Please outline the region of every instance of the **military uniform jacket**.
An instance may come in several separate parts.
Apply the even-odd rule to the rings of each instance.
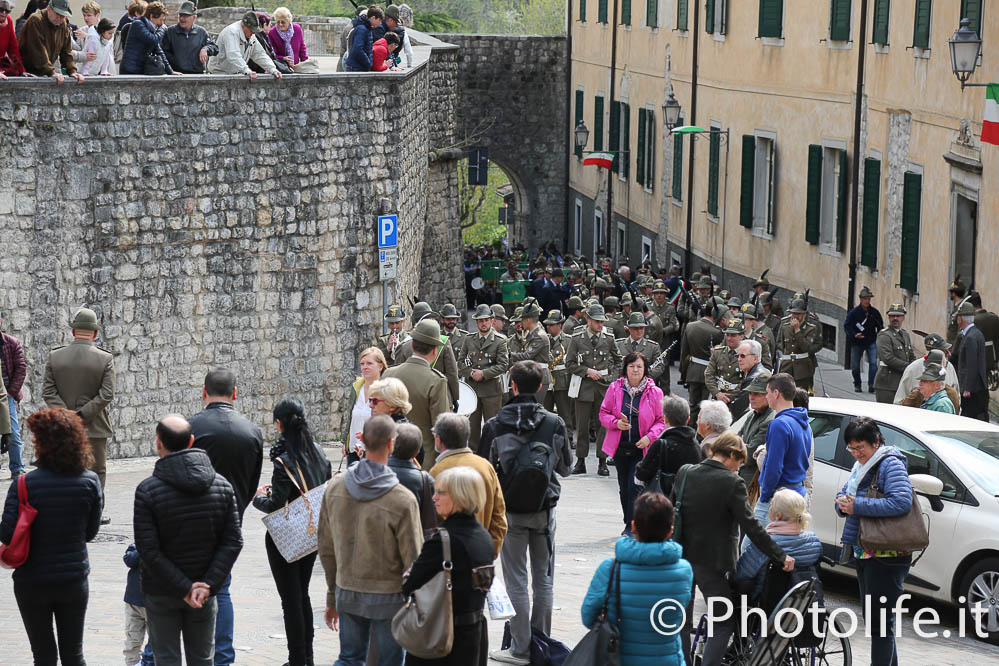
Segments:
[[[385,357],[387,363],[390,367],[396,365],[402,361],[400,360],[395,360],[393,352],[399,348],[399,341],[404,340],[404,334],[400,333],[396,335],[397,342],[394,347],[394,349],[390,349],[390,341],[393,334],[391,333],[377,337],[376,342],[377,349],[380,349]]]
[[[780,331],[782,324],[781,318],[771,311],[771,314],[767,315],[764,320],[764,324],[769,328],[771,332],[775,334],[775,349],[776,347],[776,334]]]
[[[96,439],[110,438],[113,433],[107,411],[108,406],[114,398],[115,388],[115,377],[113,357],[111,353],[98,347],[88,340],[75,339],[71,344],[51,351],[46,364],[44,384],[42,393],[47,406],[65,408],[79,413],[87,430],[88,437]]]
[[[569,337],[575,333],[579,326],[585,326],[585,322],[583,321],[582,317],[578,318],[574,316],[569,316],[566,320],[563,326],[562,333],[564,336]]]
[[[543,365],[542,387],[547,387],[551,384],[552,378],[548,367],[551,360],[551,353],[550,338],[539,324],[531,332],[524,336],[518,335],[508,340],[509,364],[511,368],[515,363],[525,360],[531,360]]]
[[[986,369],[990,371],[997,368],[997,355],[999,355],[999,320],[999,315],[982,309],[975,313],[974,321],[975,327],[981,331],[985,339],[985,347]]]
[[[684,329],[681,340],[680,361],[680,374],[686,382],[704,383],[706,370],[710,359],[712,348],[723,340],[723,333],[711,322],[702,318],[688,324]]]
[[[611,382],[618,377],[620,372],[621,356],[613,336],[602,331],[593,335],[587,327],[571,336],[566,362],[569,373],[583,377],[577,400],[587,402],[602,400],[603,396]],[[588,378],[586,371],[589,367],[602,374],[600,382]]]
[[[664,301],[663,305],[659,306],[653,301],[650,307],[650,311],[656,314],[660,319],[662,323],[662,329],[660,337],[657,341],[663,348],[666,345],[668,340],[679,330],[679,322],[676,309],[669,301]]]
[[[628,331],[622,316],[617,314],[607,314],[607,321],[603,323],[605,330],[610,331],[614,338],[617,339],[624,337],[629,337]]]
[[[563,332],[558,335],[550,338],[550,354],[551,360],[547,366],[550,372],[554,386],[554,391],[567,391],[569,386],[570,376],[567,367],[567,353],[570,340]]]
[[[452,333],[448,335],[445,330],[441,329],[443,334],[447,335],[453,351],[456,358],[460,355],[461,347],[465,338],[469,336],[469,332],[456,326]]]
[[[704,381],[710,395],[714,398],[719,392],[734,394],[739,393],[739,386],[744,376],[738,366],[736,350],[730,348],[726,343],[713,347],[707,367],[704,372]]]
[[[760,361],[767,369],[772,371],[774,366],[774,356],[776,352],[776,340],[774,334],[770,328],[764,324],[761,324],[745,337],[746,339],[755,340],[760,343],[762,349]]]
[[[876,341],[879,368],[874,381],[874,389],[890,391],[894,394],[907,367],[915,359],[915,355],[908,332],[901,329],[897,331],[889,327],[881,330],[878,334]]]
[[[806,317],[796,333],[792,327],[789,318],[782,323],[778,336],[777,345],[782,355],[781,360],[780,371],[790,373],[796,381],[812,380],[817,364],[815,354],[822,349],[822,340],[819,326]]]
[[[476,333],[465,338],[458,361],[459,377],[471,386],[479,397],[491,397],[503,395],[503,383],[501,377],[509,369],[509,354],[506,336],[491,329],[487,334]],[[482,381],[475,381],[471,378],[472,370],[483,370],[484,377]]]
[[[768,406],[762,413],[752,410],[743,424],[740,434],[746,446],[748,454],[746,460],[740,468],[739,473],[748,486],[753,479],[758,469],[757,464],[753,456],[761,445],[765,445],[766,432],[770,422],[776,417],[776,412]]]
[[[449,339],[442,335],[445,339],[439,349],[438,359],[434,363],[433,368],[442,372],[447,381],[449,397],[452,403],[458,399],[459,391],[457,361]],[[413,355],[412,345],[413,339],[409,338],[404,342],[396,347],[395,360],[396,365],[402,364]]]
[[[423,445],[432,447],[434,442],[431,429],[438,415],[451,410],[451,402],[448,395],[447,380],[442,373],[432,368],[424,358],[413,355],[399,365],[385,370],[381,378],[396,378],[403,382],[407,388],[412,409],[406,416],[408,421],[419,427],[423,435]]]
[[[638,352],[643,354],[646,358],[649,365],[649,374],[659,387],[660,384],[660,378],[667,367],[665,363],[654,369],[651,367],[658,357],[661,352],[660,345],[655,342],[648,337],[643,337],[636,341],[629,336],[626,338],[617,339],[616,342],[620,353],[623,359],[628,354],[632,352]]]

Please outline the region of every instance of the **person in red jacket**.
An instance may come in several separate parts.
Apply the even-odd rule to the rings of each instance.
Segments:
[[[394,33],[386,33],[384,37],[374,42],[372,48],[373,59],[371,71],[376,71],[397,70],[398,68],[394,66],[394,60],[392,57],[398,49],[400,44],[398,35]]]
[[[4,80],[9,76],[25,76],[25,70],[20,55],[17,38],[15,31],[15,22],[11,15],[13,5],[11,0],[0,0],[0,80]]]

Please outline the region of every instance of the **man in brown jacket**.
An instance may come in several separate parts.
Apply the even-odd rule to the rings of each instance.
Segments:
[[[403,663],[403,650],[391,637],[391,619],[405,601],[402,592],[403,574],[417,558],[423,545],[422,530],[416,496],[403,485],[387,464],[394,447],[396,427],[390,416],[377,415],[365,422],[362,433],[366,456],[341,475],[334,476],[327,485],[318,527],[318,550],[328,585],[325,620],[331,630],[340,630],[340,659],[344,662],[365,663],[370,636],[378,651],[379,663]]]
[[[25,69],[28,73],[40,76],[50,76],[56,79],[57,83],[62,83],[64,79],[61,69],[81,83],[85,80],[77,70],[72,54],[72,36],[66,25],[66,20],[72,13],[67,0],[51,0],[48,7],[31,15],[26,21],[19,36],[20,50]],[[58,61],[60,68],[55,68]]]

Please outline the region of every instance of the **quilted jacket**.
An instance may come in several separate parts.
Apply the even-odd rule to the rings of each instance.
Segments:
[[[842,543],[848,546],[857,545],[861,516],[885,517],[902,516],[908,513],[911,508],[912,496],[912,489],[907,470],[907,461],[903,454],[895,447],[890,447],[877,470],[879,487],[884,497],[880,498],[866,498],[867,490],[873,478],[873,472],[869,472],[858,485],[853,514],[846,516],[842,539]],[[839,516],[845,516],[838,510],[838,505],[834,505]],[[847,491],[844,484],[843,492]]]

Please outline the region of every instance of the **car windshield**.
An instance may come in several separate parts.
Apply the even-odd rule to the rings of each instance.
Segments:
[[[979,431],[936,431],[927,433],[935,438],[948,464],[959,467],[980,487],[990,494],[999,496],[999,432]]]

